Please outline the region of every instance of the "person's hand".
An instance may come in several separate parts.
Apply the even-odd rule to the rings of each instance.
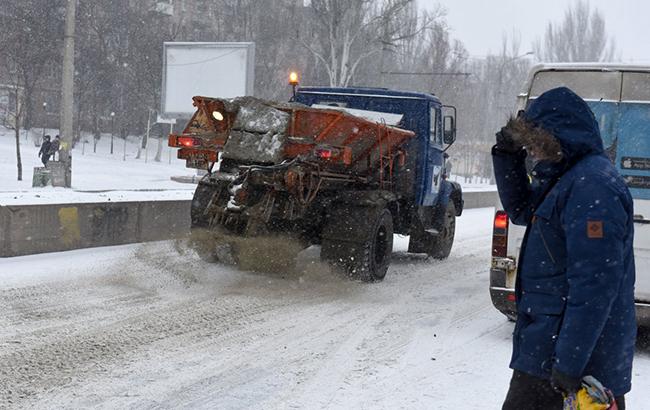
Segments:
[[[510,131],[504,126],[500,131],[496,133],[496,143],[495,148],[500,151],[508,153],[516,153],[522,150],[523,146],[515,141]]]
[[[576,378],[565,374],[553,368],[550,382],[553,389],[564,394],[568,394],[577,392],[581,387],[582,382],[580,378]]]

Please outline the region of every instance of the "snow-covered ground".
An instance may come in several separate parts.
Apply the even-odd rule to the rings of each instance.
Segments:
[[[359,284],[333,274],[318,262],[318,247],[311,248],[301,253],[296,271],[285,275],[240,272],[226,266],[205,264],[179,242],[165,242],[94,249],[3,259],[0,263],[0,408],[165,408],[250,409],[499,409],[510,379],[508,365],[512,325],[491,306],[488,293],[488,274],[492,209],[466,210],[458,221],[457,238],[449,260],[435,261],[405,253],[408,238],[397,237],[393,262],[385,280],[377,284]],[[650,350],[640,347],[635,359],[633,390],[628,397],[629,409],[646,409],[650,400]]]
[[[80,143],[73,150],[73,173],[72,180],[73,190],[55,189],[51,187],[39,188],[32,188],[33,167],[42,166],[37,154],[39,149],[33,142],[34,137],[42,135],[39,129],[22,135],[20,143],[23,166],[23,181],[17,181],[15,139],[13,131],[0,127],[0,201],[5,200],[21,201],[25,203],[66,202],[87,202],[95,200],[96,195],[82,191],[118,190],[123,192],[114,196],[111,200],[126,200],[128,190],[150,190],[149,198],[161,197],[161,190],[186,190],[185,197],[190,198],[195,185],[171,181],[170,176],[192,176],[196,171],[185,167],[185,161],[176,159],[176,152],[168,147],[164,140],[161,162],[154,161],[157,149],[158,139],[149,140],[148,155],[142,150],[140,159],[136,159],[139,142],[137,138],[128,138],[126,150],[126,160],[124,160],[124,140],[114,137],[114,154],[110,155],[110,135],[103,135],[98,144],[96,153],[93,153],[92,137],[87,137],[88,143],[84,146]],[[139,193],[136,200],[141,199],[146,195]],[[53,136],[56,130],[47,131]]]

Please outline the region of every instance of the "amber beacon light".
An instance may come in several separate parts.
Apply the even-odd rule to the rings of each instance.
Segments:
[[[295,98],[296,94],[296,88],[299,83],[299,81],[298,74],[295,72],[290,72],[289,77],[289,83],[292,87],[293,94],[293,98]]]
[[[299,82],[298,74],[295,72],[291,72],[289,75],[289,84],[293,86],[297,86]]]

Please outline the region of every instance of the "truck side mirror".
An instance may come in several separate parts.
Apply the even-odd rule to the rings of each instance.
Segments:
[[[455,120],[454,116],[448,115],[444,117],[444,129],[443,140],[444,144],[449,145],[453,144],[456,138],[456,131]]]

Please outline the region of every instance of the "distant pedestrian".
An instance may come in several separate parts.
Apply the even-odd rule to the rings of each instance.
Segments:
[[[636,331],[634,296],[635,271],[633,249],[633,221],[632,198],[625,183],[605,153],[596,118],[584,100],[567,88],[561,87],[543,93],[497,134],[497,141],[492,150],[494,168],[500,199],[512,223],[527,226],[521,248],[515,288],[517,316],[513,337],[513,351],[510,366],[514,371],[503,409],[563,409],[563,396],[572,396],[591,375],[614,394],[619,409],[624,409],[624,394],[630,391]]]
[[[50,149],[50,152],[52,156],[52,160],[55,161],[56,159],[60,157],[57,155],[59,151],[60,147],[60,136],[56,134],[54,141],[52,141]]]
[[[38,154],[44,166],[46,166],[48,161],[49,161],[52,144],[50,140],[51,139],[50,135],[45,135],[39,151]]]

